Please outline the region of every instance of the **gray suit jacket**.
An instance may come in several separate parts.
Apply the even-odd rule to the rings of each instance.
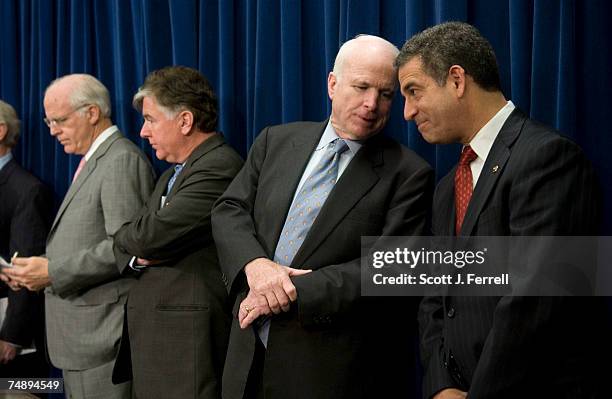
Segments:
[[[114,359],[121,334],[123,319],[123,307],[132,278],[121,278],[113,252],[113,235],[125,223],[129,221],[140,208],[152,190],[154,177],[150,164],[138,148],[116,131],[96,150],[66,194],[53,224],[47,241],[46,254],[49,260],[49,273],[52,285],[46,289],[46,319],[48,350],[51,361],[57,368],[79,370],[92,368]]]

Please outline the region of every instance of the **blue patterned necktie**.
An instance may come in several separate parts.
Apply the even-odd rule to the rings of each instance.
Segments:
[[[288,214],[275,251],[274,261],[282,265],[289,266],[304,240],[327,198],[334,186],[338,175],[338,167],[341,154],[348,149],[347,143],[339,138],[329,143],[322,159],[315,169],[305,182],[296,197]]]
[[[176,179],[182,170],[184,165],[180,164],[176,164],[174,167],[174,172],[169,181],[168,182],[167,187],[166,194],[167,196],[170,192],[176,180]]]
[[[349,148],[343,139],[334,139],[328,146],[322,159],[303,185],[296,197],[289,211],[275,251],[274,262],[286,266],[290,265],[336,182],[338,174],[339,161],[342,153]],[[262,319],[263,323],[259,323],[258,334],[263,344],[267,346],[270,323],[269,319]]]

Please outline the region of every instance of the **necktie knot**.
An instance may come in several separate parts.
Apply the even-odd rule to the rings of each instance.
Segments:
[[[464,166],[464,165],[468,165],[472,162],[478,157],[474,150],[469,146],[466,146],[462,151],[459,161],[459,165]]]
[[[333,151],[337,154],[341,154],[347,150],[348,150],[348,146],[346,142],[339,138],[335,140],[331,143],[333,143],[332,151]]]

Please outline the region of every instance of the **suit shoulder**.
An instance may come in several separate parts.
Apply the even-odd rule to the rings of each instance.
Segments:
[[[142,150],[133,142],[125,136],[121,136],[121,137],[113,141],[110,145],[105,155],[112,159],[138,157],[145,161],[149,165],[149,161]]]
[[[242,166],[244,162],[242,158],[228,143],[224,142],[206,154],[195,161],[194,164],[200,164],[228,170],[234,170],[236,174]]]
[[[276,135],[289,134],[295,133],[296,131],[315,129],[319,128],[323,129],[325,126],[324,122],[302,121],[297,121],[289,123],[284,124],[274,125],[265,128],[269,130],[270,134]]]
[[[20,192],[31,192],[34,190],[44,190],[46,186],[35,176],[31,173],[25,169],[20,166],[19,164],[15,163],[15,167],[13,169],[9,180],[13,186],[18,187]]]
[[[559,155],[575,155],[584,156],[583,152],[580,146],[560,132],[551,127],[531,119],[527,119],[524,124],[522,133],[517,141],[515,149],[520,151],[520,153],[525,155],[529,154],[542,159],[545,154],[550,152]]]
[[[285,124],[268,126],[261,131],[266,135],[268,140],[278,141],[282,141],[293,138],[297,135],[304,134],[313,134],[320,133],[324,130],[326,122],[297,121]]]

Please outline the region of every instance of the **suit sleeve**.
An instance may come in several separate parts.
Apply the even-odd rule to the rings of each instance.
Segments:
[[[11,219],[10,230],[10,243],[9,247],[11,253],[18,251],[21,256],[35,256],[43,254],[46,237],[48,231],[51,213],[51,201],[50,194],[42,184],[35,184],[24,195],[19,202]],[[0,340],[23,346],[30,345],[39,326],[41,313],[42,299],[39,293],[26,290],[13,291],[7,289],[8,303],[5,318],[0,331]]]
[[[242,271],[245,265],[252,260],[262,257],[267,259],[268,255],[258,240],[256,229],[253,220],[253,212],[260,171],[266,155],[268,127],[257,138],[248,156],[245,164],[226,191],[215,204],[212,215],[213,232],[217,246],[220,263],[223,272],[229,281],[228,287],[229,293],[236,293],[246,287],[246,279]]]
[[[509,199],[510,210],[509,221],[511,235],[528,236],[593,235],[597,233],[594,221],[599,220],[600,200],[595,177],[591,167],[579,148],[567,140],[557,137],[537,145],[537,150],[522,159],[523,167],[514,180]],[[500,298],[494,313],[493,326],[487,338],[474,374],[469,392],[469,398],[504,397],[503,392],[520,392],[529,373],[543,359],[524,357],[531,352],[527,349],[534,346],[545,347],[558,332],[552,322],[572,319],[575,309],[571,298],[555,297],[529,297],[517,295]],[[493,385],[491,381],[503,381]]]
[[[148,208],[146,212],[130,223],[123,226],[117,233],[115,237],[116,247],[123,252],[146,259],[169,260],[182,257],[205,246],[211,245],[213,241],[211,229],[211,213],[213,204],[225,190],[243,163],[236,157],[223,156],[222,151],[216,151],[217,157],[207,157],[200,166],[197,160],[192,167],[184,171],[187,175],[171,198],[168,204],[160,209]]]
[[[104,177],[102,181],[101,196],[99,203],[102,209],[103,217],[104,232],[97,244],[76,253],[69,254],[49,260],[49,274],[51,278],[53,292],[61,297],[65,297],[98,284],[119,278],[120,274],[113,251],[113,238],[120,227],[131,220],[147,199],[151,192],[153,184],[153,173],[150,165],[145,158],[136,152],[125,152],[120,154],[107,163]]]
[[[356,306],[362,298],[361,293],[361,258],[355,258],[345,263],[326,266],[318,269],[306,275],[295,277],[293,281],[298,293],[298,317],[303,327],[317,324],[319,319],[329,320],[355,310]],[[417,236],[424,235],[426,231],[431,201],[433,185],[433,171],[427,166],[418,169],[398,185],[395,192],[391,193],[390,200],[381,236]],[[354,238],[359,241],[359,235]]]

